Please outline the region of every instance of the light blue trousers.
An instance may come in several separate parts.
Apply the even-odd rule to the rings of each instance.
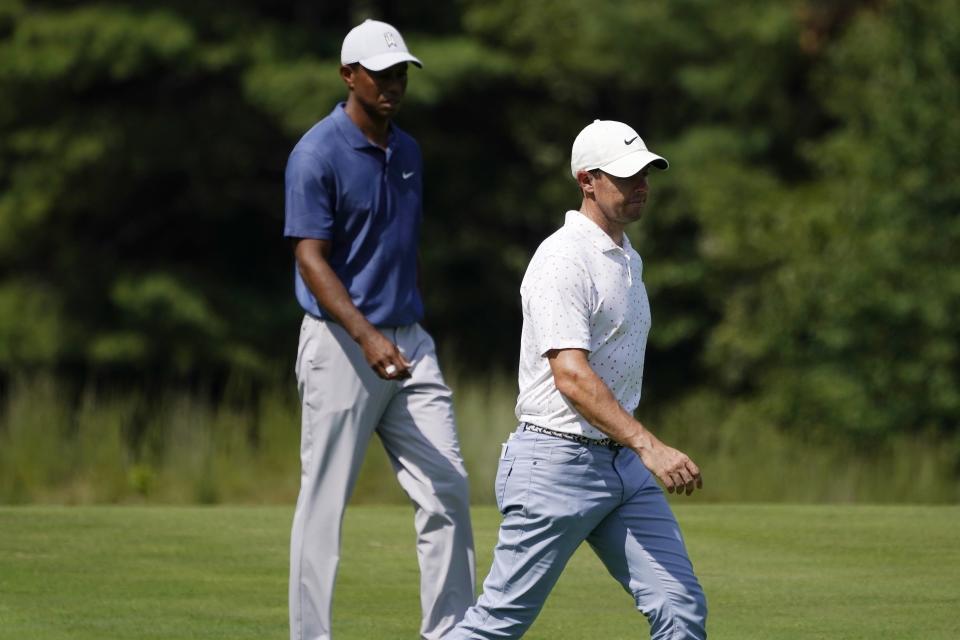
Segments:
[[[583,445],[551,436],[519,430],[506,445],[500,461],[495,487],[497,502],[503,516],[492,566],[478,601],[445,640],[520,638],[534,621],[572,554],[586,539],[612,575],[634,599],[637,609],[648,618],[652,639],[705,639],[706,601],[691,564],[678,525],[657,482],[632,450]]]

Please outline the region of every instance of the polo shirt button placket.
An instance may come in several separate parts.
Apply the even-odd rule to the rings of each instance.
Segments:
[[[383,159],[380,186],[381,191],[379,200],[382,206],[382,210],[385,214],[389,209],[390,204],[389,173],[390,160],[392,153],[392,149],[388,146],[383,152]]]

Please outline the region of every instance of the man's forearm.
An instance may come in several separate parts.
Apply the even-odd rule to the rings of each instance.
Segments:
[[[699,468],[687,455],[661,442],[621,406],[611,391],[589,364],[586,351],[578,349],[553,350],[547,354],[557,389],[587,421],[615,440],[635,451],[647,468],[662,481],[669,491],[685,491],[688,495],[702,484]]]
[[[354,341],[360,342],[367,333],[376,330],[363,314],[357,309],[343,283],[325,260],[317,260],[305,261],[297,260],[297,266],[304,281],[317,300],[318,304],[339,324],[345,328]]]
[[[294,250],[298,269],[304,281],[324,311],[346,330],[353,340],[358,343],[368,364],[384,379],[409,379],[411,363],[405,358],[396,345],[381,333],[354,304],[345,286],[328,262],[331,249],[329,241],[309,239],[301,239],[296,242]]]
[[[588,365],[585,367],[565,368],[555,380],[560,392],[588,422],[613,439],[637,451],[647,449],[652,445],[653,437],[650,432],[621,406],[603,380]]]

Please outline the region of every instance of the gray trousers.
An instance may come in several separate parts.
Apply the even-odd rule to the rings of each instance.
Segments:
[[[296,369],[302,408],[301,460],[301,486],[292,526],[289,604],[291,640],[329,640],[331,636],[331,602],[339,556],[342,519],[371,437],[377,432],[399,481],[415,507],[416,546],[421,574],[420,591],[422,612],[421,639],[441,639],[461,618],[474,599],[475,569],[467,480],[453,417],[451,392],[442,378],[431,337],[417,324],[383,331],[414,364],[410,380],[384,381],[367,365],[361,350],[340,325],[306,316],[302,323]]]

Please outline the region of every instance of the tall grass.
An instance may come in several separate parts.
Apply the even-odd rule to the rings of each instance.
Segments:
[[[89,391],[77,395],[49,376],[14,379],[0,403],[0,503],[294,503],[299,483],[299,407],[293,383],[279,383],[255,393],[239,383],[212,399],[212,394],[171,390],[160,393]],[[760,421],[752,411],[706,395],[662,410],[647,424],[665,441],[689,453],[704,470],[705,488],[694,501],[893,502],[960,502],[960,438],[898,436],[869,446],[792,434]],[[506,375],[472,379],[455,373],[450,378],[464,457],[470,474],[473,502],[492,503],[492,485],[501,443],[514,427],[515,381]],[[377,441],[371,445],[353,497],[355,502],[388,503],[406,500]]]
[[[173,390],[161,393],[86,391],[78,401],[51,377],[14,379],[0,408],[0,503],[47,502],[72,504],[138,502],[179,503],[268,502],[293,500],[298,484],[299,412],[295,392],[279,385],[265,390],[254,401],[253,396],[239,400],[226,394],[216,403],[207,394]]]
[[[687,453],[702,467],[706,488],[699,500],[722,501],[787,502],[960,503],[960,432],[948,437],[927,434],[896,434],[883,439],[855,441],[842,437],[828,438],[815,428],[806,433],[788,432],[764,421],[754,407],[730,403],[716,396],[704,395],[658,412],[658,436]]]

